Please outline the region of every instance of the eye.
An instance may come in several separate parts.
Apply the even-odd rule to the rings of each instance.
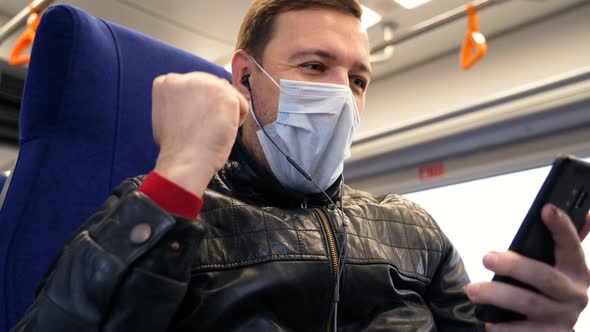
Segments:
[[[300,68],[304,69],[309,71],[322,72],[326,70],[326,66],[325,65],[321,63],[314,62],[312,63],[307,63],[300,65]]]
[[[350,82],[359,88],[364,91],[365,90],[367,86],[367,82],[365,79],[358,77],[351,77]]]

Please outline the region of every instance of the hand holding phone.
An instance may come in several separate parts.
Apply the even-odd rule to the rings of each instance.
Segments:
[[[555,249],[552,235],[541,219],[541,211],[546,204],[551,203],[566,213],[570,218],[578,232],[584,224],[590,207],[590,164],[569,155],[556,159],[551,170],[517,233],[509,249],[519,254],[545,263],[554,266],[555,262]],[[497,323],[495,322],[515,321],[527,319],[524,315],[487,304],[477,304],[476,309],[476,316],[483,321]],[[536,288],[506,276],[495,275],[493,281],[503,282],[537,292],[539,292]]]

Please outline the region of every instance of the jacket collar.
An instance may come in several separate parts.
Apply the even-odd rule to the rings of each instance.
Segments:
[[[221,181],[240,199],[249,202],[260,204],[266,204],[283,208],[314,207],[326,206],[330,204],[329,200],[321,193],[315,194],[305,194],[286,188],[271,174],[266,170],[258,165],[241,142],[241,135],[238,136],[229,158],[224,167],[218,174]],[[337,181],[326,190],[327,195],[335,202],[339,202],[342,179],[341,175]]]

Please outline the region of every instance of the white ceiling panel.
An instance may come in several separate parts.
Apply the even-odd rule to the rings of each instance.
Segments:
[[[64,1],[56,1],[55,4],[67,4],[81,8],[93,15],[124,26],[151,36],[155,38],[213,61],[224,57],[233,52],[234,45],[206,32],[217,30],[213,28],[200,30],[178,22],[173,15],[164,10],[160,12],[153,12],[126,2],[115,0],[66,0]],[[0,4],[0,11],[10,15],[13,15],[28,5],[29,0],[2,0],[7,2]],[[162,5],[167,5],[182,2],[178,1],[161,1]],[[181,1],[185,4],[193,3],[196,1]],[[202,13],[196,16],[207,16]],[[192,12],[191,8],[187,9]]]
[[[252,1],[248,0],[226,0],[204,1],[168,0],[169,1],[153,0],[118,0],[119,2],[127,4],[140,10],[158,17],[166,17],[180,26],[183,26],[197,33],[209,36],[213,39],[215,39],[233,46],[235,42],[242,18],[250,5]]]

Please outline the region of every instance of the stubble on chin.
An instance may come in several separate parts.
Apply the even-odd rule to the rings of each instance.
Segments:
[[[253,157],[258,167],[269,174],[273,174],[264,154],[263,150],[258,138],[257,133],[259,129],[257,123],[252,119],[252,115],[250,113],[249,117],[244,124],[242,128],[242,134],[241,136],[242,144],[245,148],[250,156]]]

